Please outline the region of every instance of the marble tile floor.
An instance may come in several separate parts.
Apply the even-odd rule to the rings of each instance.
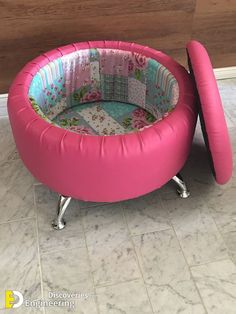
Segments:
[[[212,177],[199,126],[197,127],[191,153],[182,173],[191,191],[191,198],[184,200],[177,197],[175,190],[175,185],[171,182],[162,188],[140,198],[114,204],[103,204],[84,202],[73,200],[66,213],[67,227],[62,231],[54,231],[50,225],[56,211],[57,195],[36,181],[24,167],[16,151],[10,128],[8,118],[1,118],[0,124],[0,313],[37,313],[120,314],[203,314],[236,314],[236,175],[235,171],[232,179],[226,186],[217,186]],[[76,298],[68,299],[72,303],[63,303],[64,307],[29,308],[25,307],[10,310],[4,309],[4,294],[6,289],[21,291],[25,299],[34,300],[39,299],[63,301],[57,295],[54,299],[50,299],[50,292],[78,293]],[[234,158],[236,154],[236,79],[217,81],[223,100],[226,117],[233,146]]]

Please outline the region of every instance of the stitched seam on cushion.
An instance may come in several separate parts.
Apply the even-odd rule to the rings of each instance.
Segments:
[[[64,140],[69,131],[67,130],[65,130],[65,132],[62,137],[60,141],[60,146],[59,147],[61,152],[65,151],[64,150]]]
[[[26,106],[22,108],[17,111],[17,115],[18,115],[24,111],[25,110],[29,108],[30,107],[26,107]]]
[[[43,138],[45,134],[49,129],[53,127],[53,125],[50,125],[48,126],[44,129],[40,135],[40,144],[42,144]]]
[[[25,130],[28,131],[29,127],[36,121],[39,120],[39,117],[37,117],[31,120],[31,121],[26,124]]]

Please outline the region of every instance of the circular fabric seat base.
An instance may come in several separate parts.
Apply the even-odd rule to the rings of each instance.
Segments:
[[[114,101],[97,101],[92,103],[80,104],[66,109],[55,116],[51,121],[61,127],[80,134],[101,135],[105,135],[122,134],[136,131],[153,123],[156,119],[150,112],[138,106],[132,104]]]

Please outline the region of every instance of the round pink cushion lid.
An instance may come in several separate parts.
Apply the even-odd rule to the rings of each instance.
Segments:
[[[189,60],[190,71],[194,78],[199,97],[200,112],[201,124],[206,146],[207,146],[209,152],[212,165],[213,173],[218,184],[225,184],[231,177],[233,168],[232,151],[222,104],[219,92],[209,56],[203,45],[198,42],[193,40],[187,44],[187,49]]]

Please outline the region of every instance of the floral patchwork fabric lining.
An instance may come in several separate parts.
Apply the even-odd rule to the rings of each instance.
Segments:
[[[29,91],[29,97],[35,111],[44,119],[61,127],[68,128],[72,131],[84,134],[97,134],[102,135],[119,134],[141,129],[156,120],[160,120],[167,116],[174,108],[178,100],[179,94],[178,83],[172,74],[162,65],[156,61],[139,54],[125,51],[108,49],[90,49],[79,51],[66,55],[51,62],[41,69],[33,78]],[[117,113],[114,118],[110,113],[112,107],[121,113],[118,119]],[[142,120],[132,119],[137,115],[142,116]],[[72,118],[72,122],[65,123],[66,118]],[[131,111],[125,117],[125,111]],[[71,114],[76,115],[73,121]],[[121,117],[128,120],[121,121]],[[72,123],[74,125],[67,127]]]
[[[136,131],[153,123],[157,119],[152,114],[140,107],[126,103],[126,104],[113,101],[101,101],[92,103],[77,105],[65,110],[61,113],[55,116],[52,120],[54,123],[64,128],[77,133],[96,135],[108,135],[121,134]]]

